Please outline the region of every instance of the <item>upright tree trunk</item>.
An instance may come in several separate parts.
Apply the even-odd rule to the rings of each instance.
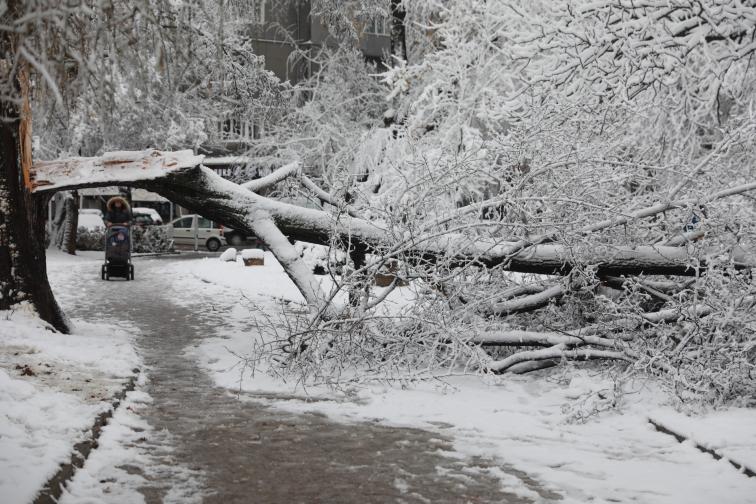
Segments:
[[[53,295],[47,278],[45,248],[46,197],[34,196],[30,192],[29,176],[31,165],[31,114],[28,95],[29,91],[27,70],[23,64],[14,64],[18,36],[5,31],[0,36],[0,71],[11,77],[14,84],[14,97],[8,97],[9,92],[0,94],[0,309],[6,310],[19,303],[27,302],[32,304],[41,318],[63,332],[68,332],[68,324]],[[8,4],[9,19],[13,20],[21,10],[21,2],[11,0]]]
[[[403,5],[403,0],[391,0],[391,14],[392,18],[391,41],[391,54],[403,60],[407,61],[406,27],[405,23],[406,17],[406,11]]]
[[[66,195],[65,201],[65,217],[62,242],[61,245],[61,250],[71,255],[75,255],[76,251],[76,247],[78,223],[78,195],[76,191]]]
[[[54,194],[51,198],[55,207],[55,211],[50,228],[51,228],[51,234],[50,239],[53,246],[60,249],[63,241],[63,233],[66,214],[66,206],[65,202],[68,191],[62,191]]]

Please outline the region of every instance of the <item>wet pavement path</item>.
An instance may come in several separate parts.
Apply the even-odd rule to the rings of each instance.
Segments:
[[[221,320],[172,303],[159,274],[159,265],[167,258],[136,260],[136,281],[103,282],[98,278],[86,279],[87,300],[65,308],[77,318],[96,317],[101,320],[125,320],[142,330],[137,344],[145,362],[148,381],[144,389],[155,401],[141,413],[157,433],[168,431],[171,444],[171,460],[199,474],[203,502],[214,503],[499,503],[532,502],[504,491],[496,473],[503,470],[524,481],[528,487],[548,499],[556,496],[542,493],[527,477],[490,461],[453,458],[442,453],[453,449],[450,440],[420,429],[396,428],[367,423],[337,423],[315,414],[296,414],[278,411],[263,404],[271,397],[243,401],[229,391],[215,387],[208,375],[183,353],[183,349],[214,333]],[[148,502],[166,502],[166,482],[154,481],[140,491]]]

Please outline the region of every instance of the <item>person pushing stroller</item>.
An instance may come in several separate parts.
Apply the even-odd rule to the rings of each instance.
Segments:
[[[105,240],[105,261],[101,269],[102,280],[109,280],[111,276],[121,277],[130,280],[134,280],[134,269],[131,263],[131,246],[130,227],[132,216],[129,204],[120,195],[110,199],[106,205],[107,211],[104,218],[107,229]]]
[[[131,222],[132,216],[129,204],[123,197],[116,196],[109,199],[106,206],[107,210],[104,219],[106,226],[110,227],[114,225],[123,226],[129,226]]]

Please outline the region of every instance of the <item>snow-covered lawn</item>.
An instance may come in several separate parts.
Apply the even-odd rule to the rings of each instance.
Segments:
[[[438,383],[420,382],[407,387],[373,385],[336,392],[320,386],[304,389],[297,383],[287,383],[240,362],[262,338],[255,324],[277,319],[282,302],[302,302],[299,293],[270,253],[265,254],[265,266],[244,267],[240,259],[226,263],[214,258],[177,262],[165,268],[166,278],[172,278],[172,291],[181,303],[201,311],[211,305],[216,317],[220,317],[217,332],[191,351],[220,386],[248,392],[280,393],[281,397],[265,396],[272,406],[292,411],[319,411],[341,421],[378,421],[394,425],[422,427],[454,438],[458,453],[491,457],[515,471],[502,475],[502,484],[511,489],[527,490],[516,475],[520,470],[571,502],[710,503],[743,503],[756,501],[756,479],[743,476],[725,461],[718,462],[686,443],[680,444],[670,436],[654,431],[647,418],[674,419],[700,443],[722,446],[736,459],[748,463],[756,449],[756,410],[729,410],[691,419],[675,412],[653,382],[636,382],[622,399],[619,408],[591,415],[614,399],[614,383],[586,371],[572,371],[536,376],[490,378],[452,377]],[[312,396],[327,400],[311,401]]]
[[[0,312],[0,501],[7,504],[30,502],[48,479],[57,471],[60,463],[69,461],[74,444],[86,438],[93,421],[98,414],[110,407],[110,399],[140,362],[132,344],[132,333],[121,327],[73,319],[74,334],[64,335],[55,332],[29,310],[23,308],[12,312]],[[71,262],[86,261],[82,258],[67,258],[61,254],[52,253],[49,265],[53,279],[64,283],[71,280],[69,273]]]

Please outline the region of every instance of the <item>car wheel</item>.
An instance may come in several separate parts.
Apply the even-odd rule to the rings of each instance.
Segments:
[[[217,239],[216,238],[212,238],[207,240],[206,244],[206,248],[211,252],[215,252],[219,250],[221,246],[221,242]]]
[[[234,246],[241,246],[244,242],[244,240],[242,236],[237,234],[233,234],[230,238],[228,238],[229,243]]]

